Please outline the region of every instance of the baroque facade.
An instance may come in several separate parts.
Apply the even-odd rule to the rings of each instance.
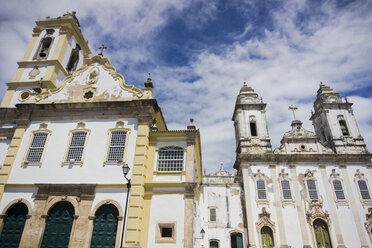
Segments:
[[[316,133],[305,129],[295,115],[289,131],[285,133],[278,148],[272,149],[265,112],[266,105],[252,88],[244,85],[238,94],[232,119],[235,127],[236,149],[235,173],[226,172],[222,164],[216,173],[207,174],[202,172],[200,134],[192,122],[183,130],[168,130],[161,109],[153,95],[153,84],[149,75],[142,90],[127,84],[123,78],[103,55],[103,45],[99,55],[91,56],[88,45],[81,32],[79,22],[73,11],[60,17],[37,21],[28,47],[14,77],[7,84],[8,88],[0,108],[0,247],[42,247],[188,247],[235,248],[254,247],[372,247],[372,206],[371,191],[372,172],[371,155],[367,150],[353,114],[352,104],[324,84],[319,86],[311,119]]]

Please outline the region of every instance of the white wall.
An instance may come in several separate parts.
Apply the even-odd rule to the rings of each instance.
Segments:
[[[54,183],[85,183],[108,184],[122,184],[124,179],[122,173],[120,164],[116,165],[108,165],[104,166],[104,159],[107,146],[108,134],[108,130],[115,127],[117,120],[111,119],[106,120],[83,120],[86,124],[86,128],[91,130],[90,135],[87,136],[87,142],[84,161],[83,165],[62,165],[64,157],[68,144],[69,131],[76,128],[78,121],[73,121],[69,120],[63,121],[50,121],[46,122],[48,125],[47,129],[51,130],[52,132],[46,145],[44,153],[44,158],[40,167],[31,165],[21,166],[24,157],[31,137],[31,131],[38,129],[41,122],[37,121],[31,122],[24,135],[11,172],[8,183],[15,184]],[[132,118],[130,119],[122,119],[125,123],[124,127],[131,129],[126,147],[126,162],[130,167],[132,172],[134,157],[137,132],[137,120]]]
[[[152,197],[151,204],[150,217],[148,237],[148,248],[176,248],[183,247],[184,241],[184,221],[189,221],[184,219],[184,203],[183,194],[154,194]],[[173,223],[176,222],[176,243],[156,243],[156,227],[157,223]]]

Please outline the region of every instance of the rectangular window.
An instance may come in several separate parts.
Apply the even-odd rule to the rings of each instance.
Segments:
[[[309,196],[311,200],[318,200],[318,196],[315,182],[314,180],[307,180],[307,184]]]
[[[44,149],[45,145],[48,135],[48,133],[44,132],[36,132],[38,133],[34,133],[33,137],[25,162],[32,163],[40,163],[41,159]]]
[[[263,180],[257,180],[257,189],[258,199],[266,199],[266,192],[265,181]]]
[[[68,152],[66,159],[66,162],[81,162],[84,149],[85,142],[87,134],[87,132],[73,132],[69,147]]]
[[[340,180],[333,180],[333,184],[335,192],[335,193],[337,200],[345,200],[345,196],[343,190],[342,184]]]
[[[257,136],[257,134],[256,123],[254,122],[250,122],[250,126],[251,136]]]
[[[209,211],[210,211],[209,215],[210,213],[209,218],[210,216],[209,221],[211,222],[215,222],[216,220],[216,208],[210,208]]]
[[[108,154],[107,158],[107,162],[116,162],[123,161],[125,147],[126,133],[128,132],[124,131],[114,131],[112,132],[111,133],[111,138],[109,146]]]
[[[367,185],[366,181],[364,180],[358,180],[358,184],[363,201],[364,200],[369,200],[371,199]]]
[[[292,199],[291,191],[290,186],[290,184],[288,180],[282,180],[281,182],[283,197],[283,199],[288,200]]]
[[[170,147],[166,147],[159,149],[158,156],[158,171],[182,171],[183,169],[183,158],[184,152],[182,147],[168,146]]]
[[[156,238],[156,243],[175,243],[176,241],[176,234],[175,223],[159,223],[157,224]]]

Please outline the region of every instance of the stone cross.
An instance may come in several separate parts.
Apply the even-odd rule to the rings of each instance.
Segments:
[[[98,55],[104,56],[103,55],[103,50],[108,48],[106,46],[105,47],[103,43],[98,49],[101,49],[100,53]]]
[[[294,120],[296,120],[295,112],[298,108],[292,104],[291,107],[290,105],[288,109],[292,110]]]

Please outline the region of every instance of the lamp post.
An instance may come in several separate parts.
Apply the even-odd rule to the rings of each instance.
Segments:
[[[122,230],[122,234],[120,248],[124,247],[123,246],[124,232],[126,220],[127,213],[127,209],[129,197],[131,186],[131,180],[127,178],[127,174],[128,174],[130,169],[128,165],[129,164],[126,164],[122,166],[122,170],[124,177],[127,181],[127,191],[126,202],[124,214],[123,225]]]
[[[203,240],[205,236],[205,230],[202,228],[200,232],[200,236],[202,237],[199,238],[195,237],[194,240],[199,239]],[[202,247],[204,247],[203,244]]]

